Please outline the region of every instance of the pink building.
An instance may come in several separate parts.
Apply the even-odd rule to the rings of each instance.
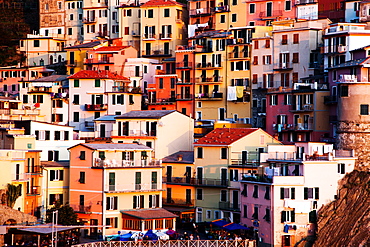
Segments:
[[[333,150],[332,144],[316,143],[302,143],[294,145],[269,145],[266,153],[261,154],[261,165],[258,174],[242,174],[241,187],[241,223],[253,228],[256,236],[262,246],[277,246],[290,247],[303,238],[315,233],[314,225],[317,212],[323,204],[335,200],[339,180],[354,169],[355,158],[353,151],[343,150]]]

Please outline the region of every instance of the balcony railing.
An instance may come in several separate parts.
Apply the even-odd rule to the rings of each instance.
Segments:
[[[156,105],[165,104],[174,104],[176,102],[176,98],[154,98],[149,99],[148,105],[149,104],[158,104]]]
[[[208,186],[227,187],[229,184],[229,180],[215,179],[206,178],[200,179],[192,177],[163,177],[163,183],[176,184],[188,184],[202,186]]]
[[[260,12],[260,18],[264,19],[275,18],[279,16],[282,16],[283,12],[280,10],[277,10],[273,11],[268,11]]]
[[[25,173],[32,174],[41,174],[42,172],[41,166],[34,166],[32,167],[26,167]]]
[[[184,101],[189,100],[193,100],[193,98],[194,98],[192,94],[185,94],[181,95],[177,95],[177,96],[176,100],[180,101],[182,100]]]
[[[222,67],[220,62],[219,64],[209,62],[207,63],[197,63],[196,68],[199,69],[211,69],[218,68]]]
[[[85,110],[88,111],[106,111],[108,108],[108,104],[85,104]]]
[[[249,56],[249,52],[245,52],[241,51],[242,52],[230,52],[228,55],[229,59],[245,59],[250,58]]]
[[[210,83],[219,83],[223,82],[223,77],[221,76],[213,76],[211,77],[206,77],[196,78],[195,82],[198,83],[203,83],[207,84],[207,82]]]
[[[275,63],[274,66],[274,70],[292,70],[293,68],[293,64],[289,62],[285,62],[287,63]]]
[[[168,198],[164,197],[162,200],[162,203],[165,205],[178,205],[191,207],[195,205],[194,203],[194,199],[188,199],[188,200],[181,198]]]
[[[153,49],[151,50],[144,50],[142,51],[142,55],[143,57],[148,56],[172,56],[172,50],[170,49]]]
[[[108,57],[110,58],[103,59],[99,59],[95,58],[87,59],[84,60],[84,64],[107,64],[112,63],[112,64],[114,63],[113,58],[114,57]]]
[[[332,45],[330,46],[326,46],[324,47],[325,53],[343,53],[347,51],[348,49],[349,48],[345,45]]]
[[[172,39],[172,34],[170,33],[166,34],[162,34],[161,32],[160,37],[160,39]]]
[[[74,67],[78,66],[77,65],[77,60],[71,60],[73,61],[69,60],[68,61],[67,66]]]
[[[357,81],[357,77],[356,75],[352,75],[343,74],[339,75],[339,77],[338,82],[345,83],[355,83],[359,81]]]
[[[313,130],[313,124],[309,123],[300,123],[296,124],[273,124],[272,126],[274,131],[280,132],[285,131],[308,131]]]
[[[99,158],[95,158],[95,162],[93,163],[93,167],[106,168],[117,168],[122,167],[126,168],[133,167],[158,167],[162,165],[162,161],[160,160],[125,160],[105,159],[103,160]]]
[[[240,211],[240,204],[238,203],[235,204],[230,202],[219,202],[219,208],[222,210],[238,211]]]
[[[223,93],[216,93],[208,94],[210,93],[206,93],[202,94],[198,94],[197,97],[198,100],[222,100],[223,98]]]
[[[112,92],[116,92],[133,93],[142,93],[141,87],[122,86],[112,86]]]
[[[195,16],[208,15],[212,14],[214,10],[213,8],[201,8],[197,9],[192,9],[189,11],[189,15],[191,16]]]
[[[97,18],[93,17],[92,19],[92,17],[88,18],[84,17],[86,18],[83,18],[82,22],[85,24],[94,23],[97,21]]]
[[[75,212],[84,213],[91,213],[91,205],[87,206],[83,205],[79,205],[71,204],[70,206],[72,207]]]
[[[50,87],[32,87],[28,88],[28,93],[52,93],[52,88]]]
[[[40,195],[41,191],[41,187],[39,186],[33,186],[27,190],[27,195]]]
[[[147,33],[143,34],[143,38],[142,36],[143,40],[148,39],[156,39],[156,34],[152,33]]]
[[[291,105],[290,110],[292,112],[309,112],[314,111],[314,105],[312,104],[307,104],[303,105]]]
[[[183,68],[192,68],[192,62],[188,62],[184,61],[182,62],[180,62],[176,63],[176,68],[180,69]]]

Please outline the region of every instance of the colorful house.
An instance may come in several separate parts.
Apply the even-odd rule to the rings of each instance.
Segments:
[[[218,128],[209,133],[194,143],[195,150],[194,151],[194,168],[195,172],[192,176],[196,192],[196,222],[210,221],[223,218],[231,220],[231,222],[240,222],[241,218],[240,212],[240,188],[239,181],[241,178],[241,174],[250,172],[251,173],[258,168],[260,160],[260,153],[264,152],[268,144],[275,144],[279,146],[280,142],[275,139],[263,130],[254,128]]]

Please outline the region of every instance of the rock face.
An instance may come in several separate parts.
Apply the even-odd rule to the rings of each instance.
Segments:
[[[349,247],[370,246],[370,172],[356,170],[351,173],[346,175],[340,183],[337,201],[336,200],[322,207],[318,213],[318,228],[317,237],[314,246],[319,247],[332,246],[330,247],[341,246]]]

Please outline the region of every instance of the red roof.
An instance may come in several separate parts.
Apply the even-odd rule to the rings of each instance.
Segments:
[[[91,70],[82,70],[68,77],[68,79],[108,79],[125,80],[129,80],[129,78],[119,75],[116,74],[106,70],[101,71]]]
[[[205,136],[200,139],[196,142],[195,141],[195,145],[229,145],[242,138],[258,130],[258,128],[217,128],[209,133]]]
[[[108,47],[101,47],[95,50],[96,51],[119,51],[127,48],[131,46],[110,46]]]
[[[177,5],[182,5],[182,4],[172,0],[150,0],[147,2],[140,6],[142,7],[157,6],[162,6],[162,5],[166,6]]]
[[[122,214],[137,218],[144,219],[154,219],[173,218],[178,217],[178,216],[162,208],[158,208],[154,209],[150,209],[134,210],[121,211]]]

